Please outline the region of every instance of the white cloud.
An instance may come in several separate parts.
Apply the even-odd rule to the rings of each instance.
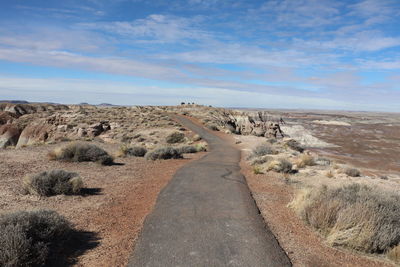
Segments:
[[[338,108],[350,110],[377,109],[382,110],[392,108],[391,104],[386,102],[384,106],[377,106],[369,104],[355,103],[353,100],[349,101],[342,101],[319,97],[306,97],[274,94],[259,92],[242,92],[234,90],[208,87],[193,88],[189,87],[181,88],[169,88],[153,86],[139,86],[132,84],[90,80],[45,79],[22,78],[18,77],[13,78],[0,76],[0,98],[4,95],[12,95],[16,99],[27,99],[31,101],[56,101],[64,103],[78,103],[83,101],[93,103],[110,102],[116,104],[130,105],[157,104],[176,104],[182,101],[187,101],[205,104],[211,104],[215,106],[249,107],[289,108],[318,109],[331,109]]]
[[[111,22],[83,23],[79,25],[82,27],[88,29],[99,29],[114,34],[121,35],[127,38],[135,40],[142,40],[153,41],[163,43],[178,42],[178,41],[187,39],[194,40],[202,40],[210,38],[210,34],[196,27],[196,25],[199,21],[199,17],[191,18],[186,18],[156,14],[152,14],[144,19],[139,19],[132,21],[117,21]]]

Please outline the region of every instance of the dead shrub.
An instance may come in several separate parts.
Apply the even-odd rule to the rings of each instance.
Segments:
[[[64,171],[65,170],[53,170],[42,172],[36,175],[30,176],[26,176],[23,181],[24,190],[28,193],[33,194],[37,194],[41,196],[50,196],[63,194],[68,195],[74,194],[78,194],[83,186],[83,182],[77,173]]]
[[[344,173],[349,176],[354,177],[359,177],[361,174],[359,170],[354,168],[348,168],[344,170]]]
[[[146,153],[145,157],[147,160],[168,159],[175,159],[182,158],[182,153],[176,149],[172,147],[162,147],[154,150],[150,151]]]
[[[170,144],[178,143],[182,143],[184,141],[185,137],[186,136],[182,133],[178,132],[173,132],[175,133],[172,133],[166,137],[166,142]]]
[[[341,246],[369,253],[384,253],[400,243],[400,196],[396,194],[381,191],[377,188],[373,188],[356,184],[352,184],[337,188],[322,187],[318,190],[314,190],[300,191],[290,205],[294,208],[305,221],[325,236],[331,245]]]
[[[63,147],[57,148],[53,151],[48,154],[51,160],[57,160],[77,162],[82,162],[86,161],[97,162],[101,163],[103,165],[113,165],[113,159],[106,151],[99,147],[93,144],[81,143],[76,143],[71,143]]]
[[[23,211],[0,216],[0,266],[43,266],[55,248],[60,247],[68,238],[72,230],[70,223],[63,217],[54,211],[43,210],[37,211]]]

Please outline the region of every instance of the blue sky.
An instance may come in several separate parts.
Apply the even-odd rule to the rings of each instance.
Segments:
[[[400,2],[396,0],[362,0],[344,1],[310,0],[233,1],[229,0],[178,0],[174,1],[148,0],[68,0],[60,1],[38,0],[0,0],[0,99],[23,99],[31,101],[109,103],[128,105],[154,105],[175,104],[185,101],[222,106],[280,108],[367,110],[400,111]]]

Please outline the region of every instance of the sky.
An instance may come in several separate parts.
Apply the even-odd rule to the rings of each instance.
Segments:
[[[226,107],[361,110],[400,112],[400,0],[394,0],[272,0],[268,1],[246,0],[113,0],[0,0],[0,99],[16,99],[40,102],[75,103],[86,102],[94,104],[107,103],[126,105],[170,105],[187,102]]]

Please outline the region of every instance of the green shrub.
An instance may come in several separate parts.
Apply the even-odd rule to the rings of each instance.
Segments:
[[[185,137],[186,136],[182,133],[178,132],[173,132],[175,133],[172,133],[166,137],[166,142],[170,144],[178,143],[182,143],[184,141]]]
[[[175,159],[182,158],[182,153],[176,149],[172,147],[161,147],[163,148],[158,148],[154,150],[150,151],[146,153],[145,158],[149,160],[166,159]]]
[[[67,195],[74,194],[78,194],[81,189],[83,184],[82,180],[77,173],[69,172],[62,170],[52,170],[47,172],[46,171],[33,176],[26,176],[24,179],[24,189],[29,193],[33,194],[37,194],[41,196],[49,196],[63,194]]]
[[[93,144],[81,143],[70,143],[64,147],[58,148],[51,152],[49,154],[50,159],[54,160],[58,160],[78,162],[89,161],[102,163],[100,164],[104,165],[113,165],[113,159],[106,151],[99,147]]]
[[[63,217],[58,214],[54,211],[44,210],[34,211],[29,212],[25,211],[8,214],[0,216],[0,266],[10,267],[19,266],[43,266],[55,248],[61,246],[64,241],[68,238],[72,230],[70,223]]]

